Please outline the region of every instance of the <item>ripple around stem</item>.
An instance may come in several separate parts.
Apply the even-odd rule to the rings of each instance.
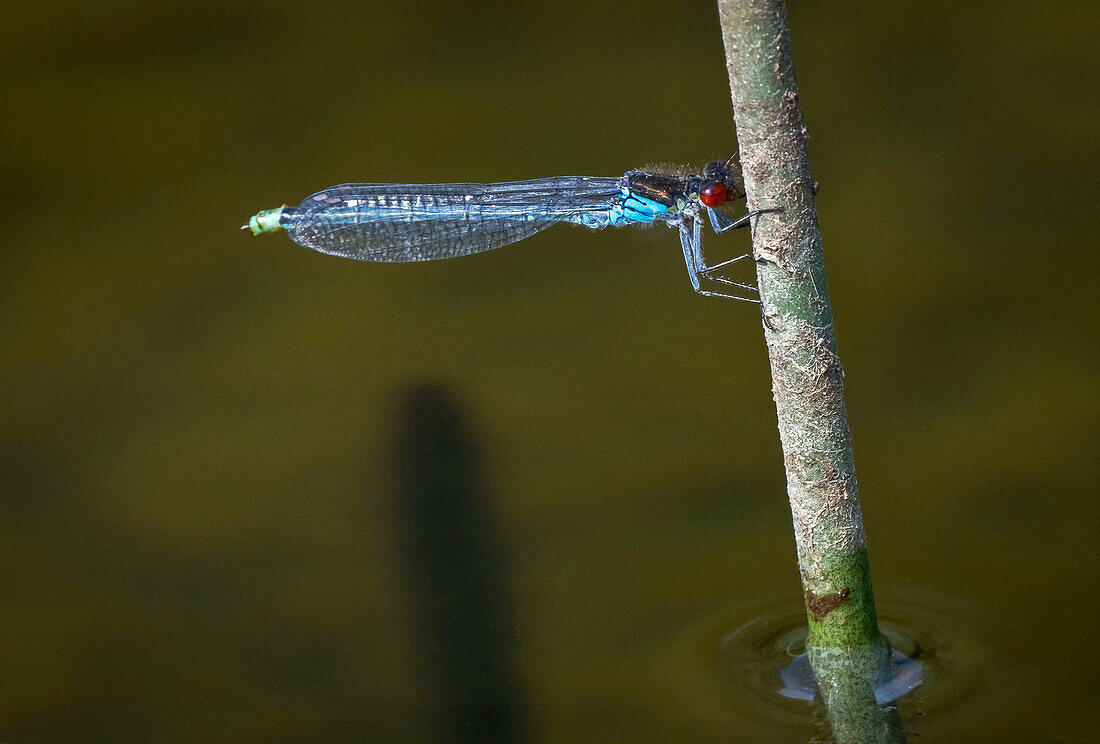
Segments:
[[[890,674],[888,678],[875,684],[874,690],[876,701],[879,705],[896,701],[916,688],[923,680],[923,666],[919,660],[908,655],[898,647],[899,641],[913,640],[902,627],[880,621],[880,629],[887,638],[891,647]],[[811,666],[808,654],[804,651],[793,658],[787,666],[780,670],[780,686],[777,693],[785,697],[810,702],[818,695],[818,684]],[[806,632],[804,628],[794,640],[800,647],[805,648]]]
[[[892,646],[891,677],[875,689],[878,703],[899,701],[914,704],[915,714],[922,717],[962,704],[975,694],[982,667],[981,643],[965,618],[970,614],[959,603],[932,592],[911,589],[903,594],[884,592],[878,603],[880,628]],[[820,702],[816,683],[805,652],[807,629],[804,609],[785,600],[745,611],[737,618],[726,618],[734,628],[715,641],[718,648],[714,658],[717,673],[742,715],[763,720],[792,719],[791,701]]]
[[[651,682],[661,704],[673,701],[681,716],[680,726],[696,732],[701,740],[804,742],[829,730],[820,695],[785,696],[783,674],[804,651],[806,624],[805,610],[797,596],[737,605],[701,618],[668,641],[661,661],[650,660]],[[949,597],[932,588],[876,589],[879,623],[898,652],[920,663],[921,683],[895,701],[906,731],[945,741],[989,741],[981,735],[1012,710],[1019,697],[1007,696],[997,675],[1003,673],[990,646],[996,639],[977,632],[989,623],[974,603]]]

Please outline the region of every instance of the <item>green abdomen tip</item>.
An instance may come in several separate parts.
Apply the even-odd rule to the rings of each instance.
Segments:
[[[280,219],[284,207],[279,207],[274,209],[264,210],[249,218],[247,226],[254,236],[263,233],[278,231],[280,228]]]

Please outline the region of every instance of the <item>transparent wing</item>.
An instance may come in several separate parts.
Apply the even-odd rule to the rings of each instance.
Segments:
[[[361,260],[384,262],[424,261],[473,254],[521,240],[559,222],[572,222],[596,228],[608,225],[608,209],[621,195],[621,177],[557,177],[495,184],[345,184],[321,191],[304,200],[297,209],[284,209],[280,224],[295,243],[321,252]]]

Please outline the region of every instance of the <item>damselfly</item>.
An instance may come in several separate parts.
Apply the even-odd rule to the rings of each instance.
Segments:
[[[556,223],[572,223],[594,229],[662,223],[678,230],[691,285],[702,295],[757,302],[719,287],[704,289],[703,280],[754,292],[755,287],[714,273],[750,256],[746,254],[709,266],[703,256],[701,235],[704,211],[716,233],[746,226],[754,216],[781,209],[758,209],[732,221],[719,210],[722,205],[745,198],[744,182],[730,160],[709,162],[701,174],[666,172],[672,169],[630,171],[620,177],[556,177],[492,184],[342,184],[314,194],[297,206],[260,211],[243,226],[255,235],[284,229],[295,243],[327,254],[375,262],[405,262],[434,260],[478,253],[522,240]]]

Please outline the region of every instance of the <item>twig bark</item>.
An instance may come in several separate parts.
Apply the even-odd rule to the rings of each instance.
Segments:
[[[808,649],[827,705],[831,694],[822,660],[835,658],[838,650],[869,661],[868,681],[880,676],[889,653],[877,625],[849,428],[843,393],[843,373],[836,347],[815,201],[816,185],[811,177],[784,2],[780,0],[718,0],[741,159],[750,209],[783,208],[782,212],[759,215],[753,226],[753,244],[781,438],[800,570],[809,626]],[[830,705],[830,719],[839,742],[842,738]],[[877,736],[864,741],[901,741]]]

